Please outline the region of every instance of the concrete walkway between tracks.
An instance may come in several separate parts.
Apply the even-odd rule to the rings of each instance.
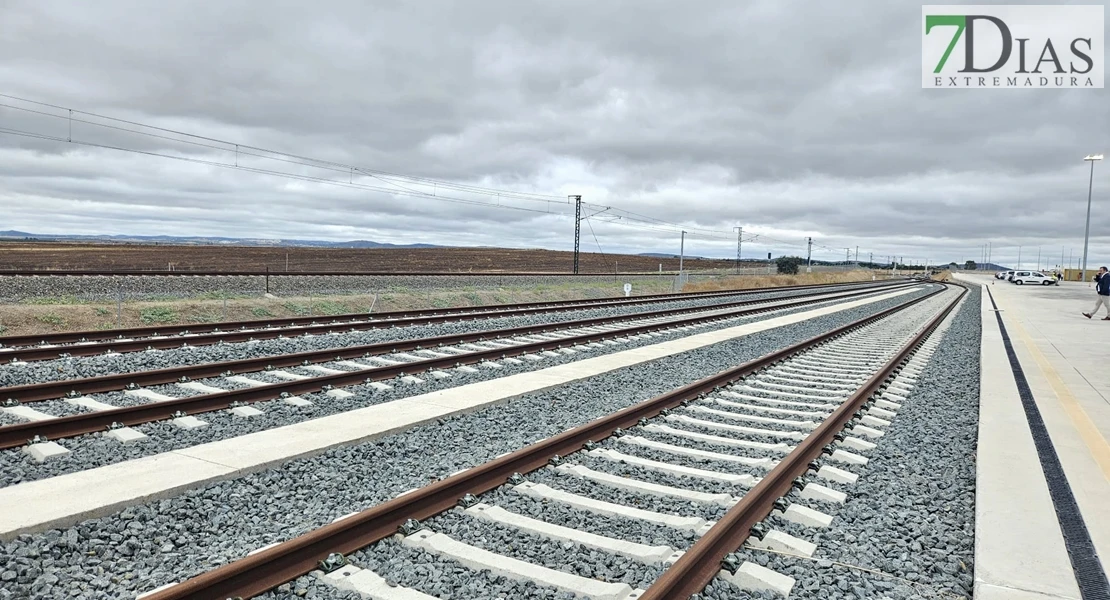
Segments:
[[[1091,547],[1077,553],[1076,536],[1066,541],[1065,531],[1075,531],[1076,515],[1068,516],[1067,489],[1053,488],[1052,467],[1043,465],[1046,458],[1044,440],[1039,454],[1034,438],[1043,429],[1062,468],[1061,486],[1068,489],[1104,570],[1110,560],[1110,423],[1110,322],[1084,318],[1081,313],[1090,310],[1095,298],[1094,288],[1085,283],[1064,282],[1059,286],[1020,286],[985,275],[958,274],[957,280],[983,286],[982,310],[983,320],[975,533],[975,600],[1074,599],[1081,598],[1075,560],[1086,556],[1087,566],[1091,566]],[[1027,413],[996,315],[1000,316],[1031,395],[1043,426]],[[1089,567],[1084,578],[1092,581]]]

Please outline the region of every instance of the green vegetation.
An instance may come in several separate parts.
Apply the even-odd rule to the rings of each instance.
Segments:
[[[291,313],[296,316],[308,316],[310,313],[310,309],[307,305],[290,302],[285,302],[282,306]]]
[[[210,311],[204,311],[190,316],[188,320],[193,323],[205,323],[218,322],[223,320],[222,313]]]
[[[798,273],[799,267],[804,261],[803,258],[791,256],[784,256],[777,259],[776,260],[777,273],[782,274],[794,275]]]
[[[95,311],[98,316],[106,316],[112,313],[109,309],[102,307],[96,307]]]
[[[313,303],[313,314],[324,315],[337,315],[349,312],[345,304],[339,302],[327,301],[321,301]]]
[[[480,297],[477,293],[469,292],[464,294],[464,296],[470,304],[472,306],[477,306],[482,304],[482,301]]]
[[[266,308],[264,307],[255,307],[251,309],[251,313],[254,317],[259,318],[266,318],[275,316]]]
[[[62,317],[53,313],[49,313],[37,316],[36,319],[41,322],[46,324],[55,325],[63,325],[65,321]]]
[[[175,322],[178,318],[177,312],[168,307],[151,307],[140,310],[140,319],[144,324],[148,324],[170,323]]]

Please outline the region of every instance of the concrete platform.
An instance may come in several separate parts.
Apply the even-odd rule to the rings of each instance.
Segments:
[[[903,289],[786,315],[772,316],[761,320],[523,373],[430,392],[273,429],[55,477],[0,488],[0,506],[14,508],[0,511],[0,541],[20,534],[71,525],[78,521],[110,514],[124,507],[174,495],[180,491],[275,466],[290,460],[317,455],[333,447],[365,442],[454,415],[467,413],[556,386],[779,327],[905,295],[912,290]],[[57,501],[42,502],[40,498],[53,498]]]
[[[1078,282],[1062,282],[1060,286],[1019,286],[984,275],[957,275],[958,280],[988,287],[1000,312],[996,314],[985,288],[982,301],[983,327],[979,438],[977,452],[975,574],[974,597],[978,600],[1011,598],[1080,599],[1080,592],[1060,524],[996,318],[1000,313],[1007,333],[1104,570],[1110,563],[1110,412],[1110,346],[1105,341],[1110,332],[1110,323],[1083,317],[1081,313],[1090,310],[1096,297],[1092,285]]]

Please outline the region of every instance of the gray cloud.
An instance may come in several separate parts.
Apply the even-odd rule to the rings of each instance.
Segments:
[[[843,247],[923,259],[979,259],[979,245],[992,240],[996,262],[1016,259],[1018,246],[1081,247],[1087,178],[1083,154],[1109,150],[1110,106],[1105,90],[922,90],[919,83],[920,5],[872,1],[850,3],[756,2],[495,2],[161,3],[110,1],[82,4],[8,0],[0,8],[0,92],[260,147],[399,173],[560,196],[579,192],[589,201],[725,234],[736,224],[758,237],[745,243],[745,253],[804,253],[804,237],[815,236],[819,258],[842,258]],[[458,204],[312,183],[173,160],[0,134],[0,202],[5,206],[3,227],[52,232],[206,234],[569,248],[573,226],[565,204],[553,203],[548,214]],[[677,251],[677,233],[624,226],[599,215],[584,232],[584,247],[612,251]],[[76,124],[74,138],[203,160],[234,161],[235,154]],[[1096,168],[1092,256],[1110,261],[1110,234],[1102,225],[1110,164]],[[0,107],[0,126],[68,137],[68,123]],[[686,242],[691,253],[730,256],[734,242],[694,234]],[[239,156],[241,164],[341,179],[343,174]],[[473,200],[548,211],[544,203],[457,193]]]

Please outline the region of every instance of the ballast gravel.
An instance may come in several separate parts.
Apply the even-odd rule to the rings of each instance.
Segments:
[[[60,441],[71,452],[64,457],[37,464],[19,448],[0,451],[0,487],[88,469],[282,426],[437,390],[544,368],[586,358],[674,339],[690,334],[724,328],[769,318],[769,315],[755,315],[701,326],[687,331],[663,331],[656,337],[629,341],[603,349],[583,350],[575,354],[544,358],[541,362],[525,361],[519,364],[504,363],[501,369],[480,369],[476,374],[454,369],[449,370],[451,377],[443,379],[422,376],[424,383],[415,385],[396,379],[385,382],[393,389],[381,390],[366,386],[351,386],[343,389],[356,395],[346,398],[335,398],[322,393],[304,394],[299,397],[314,403],[306,407],[294,407],[277,400],[252,404],[264,415],[248,418],[236,416],[225,410],[195,415],[208,425],[198,429],[182,430],[166,420],[133,426],[149,437],[137,443],[122,445],[100,433],[82,436]],[[120,406],[134,406],[151,401],[122,391],[93,395],[94,399]],[[178,397],[194,394],[169,384],[144,388],[157,393]],[[288,381],[264,372],[250,373],[249,377],[272,384]],[[223,378],[202,380],[211,385],[227,389],[242,387]],[[774,316],[789,314],[839,302],[835,301],[777,312]],[[927,291],[917,291],[884,302],[899,302]],[[60,417],[65,405],[59,404],[54,409]],[[294,367],[283,370],[295,372],[300,370]]]
[[[741,338],[517,398],[511,402],[443,420],[364,444],[333,449],[317,457],[292,461],[279,467],[184,492],[175,497],[125,509],[107,517],[85,521],[72,528],[22,536],[0,545],[0,563],[13,574],[0,590],[0,598],[104,597],[126,598],[235,560],[262,546],[294,537],[346,514],[378,504],[398,494],[603,415],[907,300],[910,294]],[[286,598],[289,594],[330,598],[343,596],[305,576],[263,597]],[[557,597],[552,590],[520,589],[505,595],[488,586],[464,593],[464,598]],[[423,562],[428,578],[447,584],[471,575],[440,561]]]
[[[504,287],[532,287],[550,285],[583,284],[583,277],[574,275],[471,275],[439,276],[399,275],[377,276],[319,276],[274,274],[267,277],[263,275],[251,276],[242,275],[212,276],[183,274],[179,276],[69,276],[47,275],[23,276],[0,276],[0,301],[12,301],[40,297],[73,297],[84,300],[114,300],[121,296],[125,300],[177,298],[189,298],[219,293],[261,297],[268,292],[280,296],[296,296],[383,293],[420,290],[497,289]],[[637,286],[674,278],[670,275],[615,275],[590,275],[586,283],[598,285],[611,284],[614,291],[627,281]],[[693,273],[690,281],[715,277]]]

